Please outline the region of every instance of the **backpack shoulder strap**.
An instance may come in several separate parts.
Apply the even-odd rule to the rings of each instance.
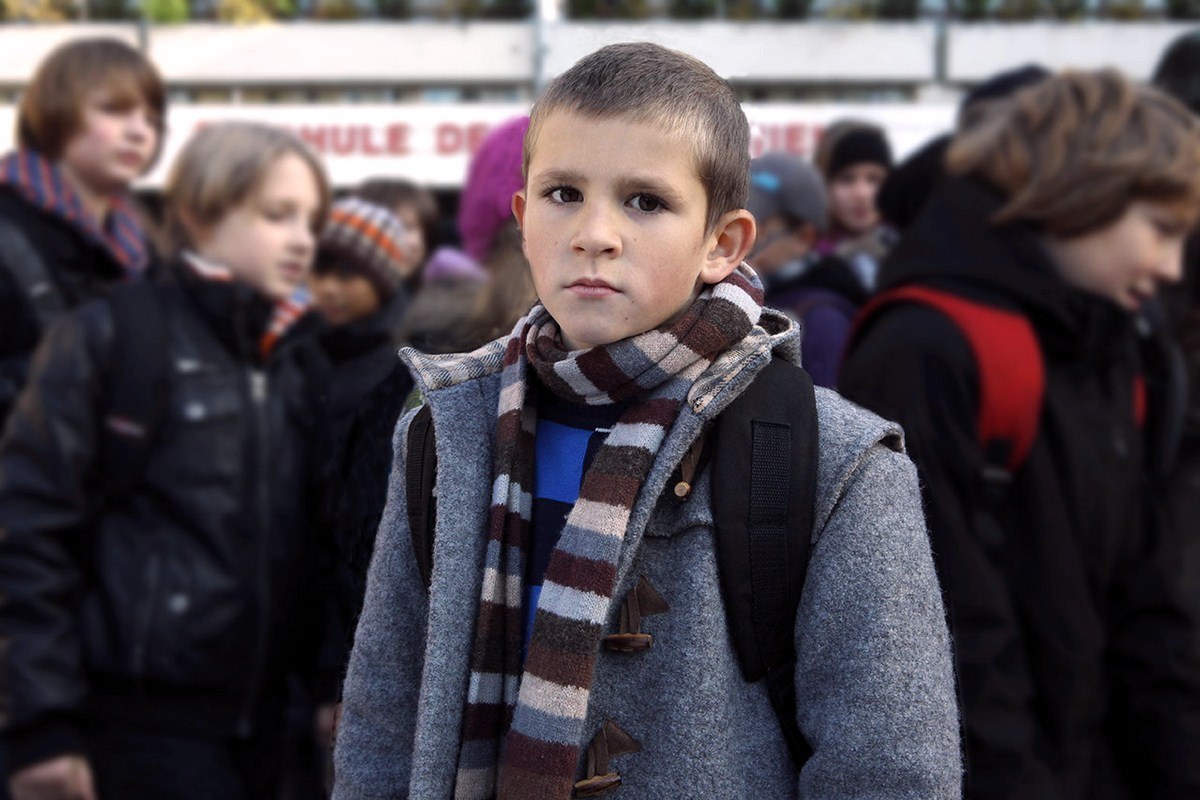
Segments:
[[[105,377],[103,389],[103,409],[100,458],[102,467],[102,483],[109,498],[124,498],[144,475],[148,460],[167,409],[169,361],[169,333],[167,313],[159,287],[146,280],[118,286],[107,298],[112,313],[113,335],[110,366]]]
[[[0,264],[4,265],[16,284],[18,289],[26,298],[40,327],[44,331],[52,321],[66,310],[66,305],[59,289],[50,276],[43,259],[31,244],[23,231],[11,221],[0,218]]]
[[[434,429],[431,413],[428,405],[422,405],[410,424],[407,435],[406,483],[407,511],[413,548],[417,566],[426,589],[430,587],[431,580],[436,508],[435,486],[437,462]]]
[[[815,396],[812,381],[801,368],[775,357],[742,394],[718,417],[713,435],[713,507],[718,569],[733,646],[746,681],[763,680],[797,768],[812,754],[796,723],[794,628],[796,616],[808,564],[813,522],[818,448]]]
[[[976,363],[979,377],[979,406],[977,410],[978,437],[989,464],[1011,475],[1024,462],[1037,435],[1045,392],[1045,363],[1036,335],[1028,319],[1020,313],[926,286],[905,286],[881,293],[870,301],[856,319],[851,339],[855,340],[868,321],[883,309],[899,303],[916,303],[936,310],[949,319],[966,339]]]

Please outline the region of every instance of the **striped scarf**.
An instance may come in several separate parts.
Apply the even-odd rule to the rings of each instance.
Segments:
[[[760,345],[753,332],[762,310],[762,289],[753,272],[745,265],[720,283],[706,288],[680,318],[659,328],[608,345],[572,353],[563,351],[557,324],[540,304],[519,322],[507,341],[502,368],[492,500],[481,598],[475,632],[455,792],[456,800],[569,798],[572,794],[596,657],[615,586],[619,556],[632,509],[662,443],[693,386],[718,356]],[[531,519],[536,408],[527,403],[526,367],[531,366],[547,389],[574,403],[605,404],[634,399],[592,461],[547,568],[526,661],[522,666],[523,582]]]
[[[26,149],[13,152],[0,159],[0,184],[7,185],[34,207],[61,218],[77,230],[89,241],[106,249],[129,276],[135,276],[145,270],[149,263],[149,247],[137,216],[128,200],[122,196],[114,198],[103,226],[85,209],[78,195],[64,179],[60,170],[51,161],[35,151]]]

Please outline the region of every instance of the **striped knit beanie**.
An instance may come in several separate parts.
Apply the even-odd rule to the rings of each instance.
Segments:
[[[392,297],[402,283],[401,264],[405,257],[402,243],[405,235],[404,226],[396,216],[387,208],[355,198],[338,200],[331,208],[329,218],[321,236],[314,270],[317,274],[346,273],[361,275],[369,279],[385,299]]]

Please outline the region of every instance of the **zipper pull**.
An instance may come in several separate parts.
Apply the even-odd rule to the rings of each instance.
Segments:
[[[251,398],[256,403],[261,403],[265,401],[267,394],[267,374],[262,370],[255,369],[249,372]]]

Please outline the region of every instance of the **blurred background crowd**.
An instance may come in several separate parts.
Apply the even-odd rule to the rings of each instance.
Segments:
[[[961,186],[977,138],[1056,79],[1058,67],[1120,65],[1062,89],[1104,125],[1148,131],[1142,84],[1155,85],[1190,113],[1200,113],[1200,34],[1160,22],[1200,17],[1196,2],[967,2],[934,8],[913,0],[744,2],[740,0],[580,0],[534,8],[519,0],[454,4],[401,0],[63,2],[2,0],[9,21],[103,20],[99,28],[0,24],[0,129],[0,234],[0,528],[0,630],[6,662],[0,718],[5,776],[52,766],[65,786],[113,753],[141,753],[121,774],[97,775],[99,785],[128,786],[154,770],[156,748],[195,748],[196,774],[169,777],[227,797],[324,797],[338,688],[391,471],[393,427],[421,398],[395,351],[463,352],[506,334],[536,299],[510,199],[520,188],[525,111],[545,78],[607,38],[654,36],[713,62],[743,95],[755,138],[748,204],[759,230],[749,262],[763,280],[767,301],[804,325],[804,365],[816,381],[905,424],[927,489],[938,566],[962,620],[1027,627],[1043,649],[1072,638],[1046,636],[1024,600],[996,612],[959,599],[987,591],[997,541],[963,556],[937,532],[996,509],[999,541],[1012,524],[1046,531],[1113,528],[1100,566],[1069,586],[994,589],[1000,594],[1080,592],[1125,609],[1144,632],[1174,613],[1172,631],[1200,613],[1197,547],[1186,523],[1200,510],[1200,254],[1191,235],[1200,196],[1195,172],[1114,183],[1087,164],[1061,184],[1117,210],[1070,233],[1109,230],[1137,199],[1152,203],[1151,226],[1166,252],[1116,317],[1063,299],[1010,264],[1030,261],[1023,236],[988,227],[1003,202]],[[1084,414],[1083,429],[1119,456],[1098,479],[1062,452],[983,440],[976,472],[1001,473],[996,484],[955,486],[957,442],[930,435],[957,411],[917,345],[955,336],[918,315],[885,342],[915,334],[912,363],[881,346],[880,294],[914,282],[1029,314],[1042,352],[1004,351],[1000,359],[1028,359],[1049,416]],[[981,751],[968,785],[977,797],[1102,797],[1048,791],[1039,772],[1019,769],[1027,750],[1069,763],[1071,715],[1048,701],[1046,742],[1013,720],[966,717],[967,746]],[[1154,680],[1183,687],[1172,699],[1190,718],[1130,751],[1158,770],[1159,792],[1110,795],[1192,798],[1200,753],[1171,749],[1196,731],[1200,700],[1186,688],[1198,665],[1167,633],[1122,657],[1141,669],[1147,652],[1178,647]],[[1151,528],[1168,544],[1154,555],[1173,602],[1124,603],[1147,583],[1088,584],[1115,563],[1139,559]],[[1128,163],[1159,147],[1164,174],[1196,165],[1176,141],[1124,143],[1122,128],[1104,136],[1063,133],[1067,147],[1114,147]],[[959,666],[966,692],[988,693],[970,669],[1020,656],[966,636]],[[158,27],[183,20],[360,19],[373,23],[334,31],[305,21],[261,28]],[[995,30],[968,22],[1082,18],[1156,21],[1157,27],[1063,29],[1043,22]],[[1040,683],[1038,666],[1015,669],[1016,694],[1070,694],[1069,684]],[[1068,218],[1049,193],[1024,220],[1041,232]],[[1030,136],[1056,136],[1054,104],[1032,123]],[[1113,786],[1132,781],[1117,757],[1102,770]],[[229,775],[211,771],[210,742],[221,741]],[[427,36],[407,53],[382,37]],[[1052,552],[1037,579],[1065,573]],[[455,32],[435,21],[451,15],[473,22]],[[971,385],[969,406],[986,406],[987,390]],[[1050,499],[1029,499],[1028,470]],[[755,40],[727,39],[736,20]],[[226,792],[219,781],[258,777]],[[980,275],[951,265],[973,260]]]

